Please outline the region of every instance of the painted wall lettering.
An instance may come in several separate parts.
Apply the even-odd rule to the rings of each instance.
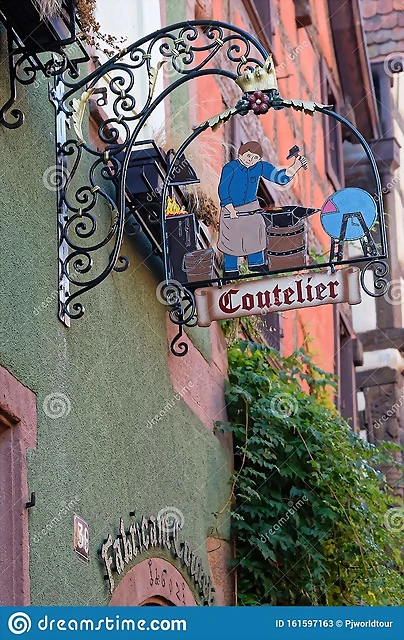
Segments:
[[[133,559],[151,547],[155,548],[159,547],[170,551],[173,557],[179,560],[186,570],[205,604],[211,606],[214,602],[214,590],[210,576],[204,571],[202,560],[186,541],[182,542],[179,539],[179,532],[182,527],[181,523],[177,521],[173,524],[164,518],[142,516],[139,520],[131,524],[127,531],[123,519],[120,519],[119,528],[119,534],[114,540],[110,533],[101,548],[100,555],[103,561],[111,596],[115,588],[114,574],[122,575]],[[168,579],[167,584],[167,589],[178,589],[178,605],[184,604],[184,588],[179,583],[172,585]],[[151,573],[150,580],[157,581],[166,581],[165,576],[159,574],[157,570],[153,574],[153,563],[150,559],[149,564]]]

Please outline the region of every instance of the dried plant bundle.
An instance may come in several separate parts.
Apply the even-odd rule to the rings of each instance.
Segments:
[[[79,21],[83,32],[83,36],[88,44],[97,48],[107,55],[112,56],[120,50],[120,45],[127,40],[123,37],[118,37],[108,34],[103,34],[100,29],[100,25],[95,18],[97,0],[74,0]],[[42,19],[49,19],[57,15],[61,12],[63,4],[63,0],[31,0],[34,5],[38,8]]]
[[[39,10],[41,18],[49,18],[59,14],[61,10],[63,0],[32,0],[33,4],[37,6]]]
[[[118,46],[126,41],[126,37],[119,37],[109,34],[105,34],[101,32],[101,26],[95,17],[96,11],[96,4],[97,0],[75,0],[76,7],[81,27],[86,41],[89,45],[94,47],[105,54],[110,57],[119,52],[122,47]]]

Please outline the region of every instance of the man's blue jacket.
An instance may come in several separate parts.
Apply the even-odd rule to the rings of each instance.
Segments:
[[[221,206],[223,207],[231,203],[235,207],[247,204],[257,199],[257,194],[260,178],[262,177],[275,183],[283,185],[288,183],[291,179],[286,173],[286,169],[278,169],[270,163],[261,160],[253,166],[249,168],[245,167],[239,160],[232,160],[223,167],[218,190]]]

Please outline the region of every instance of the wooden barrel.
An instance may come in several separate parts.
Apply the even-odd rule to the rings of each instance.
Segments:
[[[196,250],[190,253],[188,253],[184,256],[183,265],[183,269],[187,274],[188,281],[190,282],[210,280],[214,277],[214,253],[213,249],[205,249],[201,250]]]
[[[277,270],[295,268],[300,268],[306,265],[307,243],[307,235],[305,222],[301,222],[293,226],[281,228],[273,226],[267,223],[267,252],[271,270]]]

